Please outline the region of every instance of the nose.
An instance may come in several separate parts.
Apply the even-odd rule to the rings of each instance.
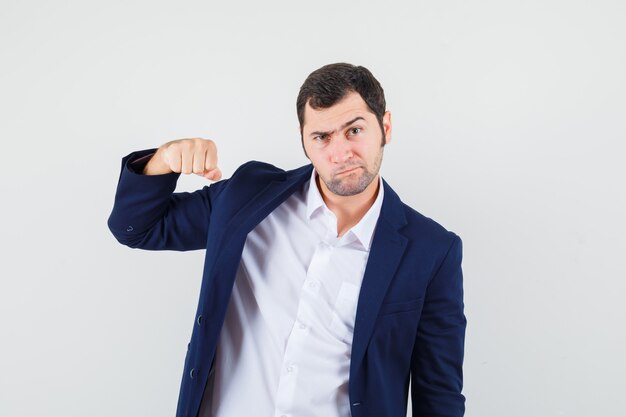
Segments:
[[[342,163],[348,160],[353,157],[352,148],[350,141],[346,138],[339,135],[331,140],[330,147],[330,152],[331,162],[336,163]]]

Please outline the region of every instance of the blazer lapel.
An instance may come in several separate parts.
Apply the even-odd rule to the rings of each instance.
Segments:
[[[227,225],[223,228],[225,232],[219,245],[220,250],[215,252],[216,258],[213,271],[219,271],[220,275],[219,279],[210,280],[211,289],[206,292],[211,295],[211,300],[206,302],[212,310],[211,315],[217,318],[215,322],[221,326],[232,291],[245,242],[248,234],[257,225],[285,200],[311,175],[312,165],[307,165],[291,171],[278,173],[262,190],[258,192],[229,220]]]
[[[243,207],[234,215],[226,229],[233,231],[230,236],[242,238],[244,242],[249,232],[292,194],[296,191],[297,188],[310,178],[311,173],[313,166],[309,164],[283,174],[275,179],[259,192]]]
[[[351,375],[355,375],[355,371],[362,360],[376,321],[377,316],[388,287],[395,273],[405,251],[408,239],[397,230],[407,223],[400,199],[387,183],[383,180],[385,194],[368,259],[361,287],[358,303],[353,338],[351,361]]]

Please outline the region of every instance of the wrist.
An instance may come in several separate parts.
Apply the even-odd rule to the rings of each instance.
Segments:
[[[162,151],[160,147],[145,166],[143,170],[143,175],[159,175],[168,174],[173,172],[165,162],[163,159]]]

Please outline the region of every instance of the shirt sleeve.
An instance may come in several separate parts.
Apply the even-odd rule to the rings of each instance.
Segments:
[[[151,153],[135,159],[128,161],[128,169],[137,174],[143,175],[143,171],[145,167],[152,157],[155,155],[156,151]]]

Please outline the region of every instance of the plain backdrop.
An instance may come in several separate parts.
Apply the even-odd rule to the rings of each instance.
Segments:
[[[244,162],[254,158],[288,169],[307,164],[301,148],[295,106],[297,91],[309,72],[331,62],[347,62],[368,67],[384,86],[393,124],[393,140],[387,147],[381,173],[406,203],[463,237],[465,304],[468,321],[464,372],[467,417],[619,417],[626,415],[626,264],[625,260],[626,4],[623,0],[546,0],[330,1],[196,2],[130,1],[0,1],[0,185],[2,192],[0,211],[0,415],[4,417],[45,416],[81,417],[174,416],[186,347],[192,328],[202,270],[203,252],[154,252],[134,250],[118,244],[107,228],[122,156],[178,138],[205,137],[216,141],[225,178]],[[182,176],[177,190],[193,191],[207,183],[197,176]]]

